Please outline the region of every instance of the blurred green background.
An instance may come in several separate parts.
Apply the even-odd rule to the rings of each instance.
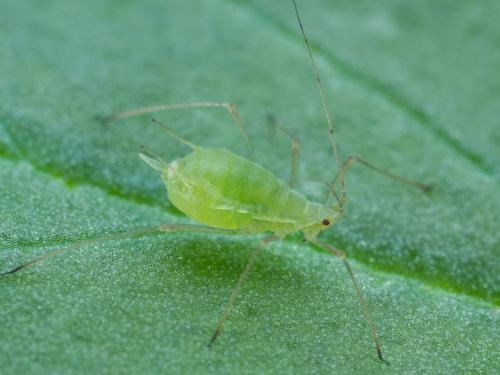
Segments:
[[[163,235],[98,244],[65,254],[11,277],[0,279],[0,353],[2,373],[378,373],[499,373],[500,233],[499,168],[500,28],[496,19],[500,6],[496,1],[470,2],[324,1],[298,3],[332,110],[341,155],[355,154],[402,175],[433,184],[433,192],[427,195],[396,184],[358,166],[349,171],[347,181],[349,200],[345,217],[321,238],[347,252],[374,317],[390,368],[378,363],[363,316],[342,265],[330,256],[316,251],[295,236],[270,246],[259,259],[218,342],[211,351],[205,347],[231,289],[259,238],[189,234]],[[161,223],[190,221],[169,204],[160,177],[136,156],[141,144],[172,160],[189,151],[150,125],[150,115],[104,126],[94,116],[152,104],[208,100],[236,102],[254,144],[259,162],[285,180],[289,174],[289,141],[266,124],[269,113],[301,139],[300,188],[310,199],[323,200],[327,192],[320,181],[336,174],[320,101],[290,1],[23,1],[2,1],[0,16],[0,263],[3,270],[63,244],[118,231]],[[244,144],[226,112],[215,109],[162,113],[157,116],[182,136],[202,145],[227,148],[246,156]]]

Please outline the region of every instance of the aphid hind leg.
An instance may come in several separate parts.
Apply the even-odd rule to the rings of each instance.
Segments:
[[[337,183],[340,183],[340,204],[343,205],[345,198],[346,193],[344,183],[344,175],[348,168],[355,162],[356,162],[382,175],[392,179],[397,182],[417,188],[425,192],[430,192],[432,189],[431,185],[426,184],[410,179],[399,176],[392,173],[386,170],[376,166],[365,160],[359,157],[353,155],[349,155],[339,169],[331,184],[330,183],[331,189],[328,201],[332,195],[336,195],[335,192],[335,187]]]
[[[194,102],[192,103],[160,104],[160,105],[151,106],[134,109],[121,112],[107,116],[98,116],[98,119],[106,123],[114,122],[118,120],[162,111],[186,109],[205,108],[217,107],[226,109],[238,128],[246,144],[247,148],[252,160],[255,160],[255,151],[247,132],[235,105],[231,103],[223,102]]]
[[[61,247],[40,256],[34,258],[15,267],[6,272],[0,273],[0,276],[10,275],[34,265],[43,260],[56,256],[64,252],[77,249],[85,246],[97,244],[103,242],[126,238],[136,236],[140,236],[163,232],[194,232],[218,234],[241,234],[241,232],[236,230],[228,230],[209,227],[201,225],[183,224],[163,224],[161,225],[114,233],[82,241],[66,246]]]
[[[220,334],[224,323],[228,317],[237,297],[243,283],[243,282],[255,263],[258,256],[268,243],[280,239],[278,236],[272,235],[262,239],[257,247],[252,254],[244,269],[240,275],[238,280],[235,286],[232,291],[228,301],[225,306],[223,312],[220,317],[215,330],[208,344],[209,348],[214,342]]]
[[[278,123],[272,114],[268,114],[268,122],[271,127],[283,133],[290,138],[291,144],[291,172],[289,182],[290,187],[297,187],[299,181],[298,170],[298,163],[300,147],[300,141],[298,137],[293,134],[290,130]]]
[[[363,313],[368,324],[371,336],[376,348],[377,354],[379,359],[386,364],[389,365],[389,362],[384,359],[382,353],[381,347],[376,331],[373,321],[372,317],[368,308],[366,301],[356,280],[354,274],[350,265],[346,258],[345,253],[331,246],[331,245],[316,241],[310,241],[314,244],[322,248],[326,251],[340,259],[343,263],[350,278],[354,289],[357,295],[359,301],[362,308]]]

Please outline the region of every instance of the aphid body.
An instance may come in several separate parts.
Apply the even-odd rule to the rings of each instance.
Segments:
[[[340,210],[322,204],[310,201],[302,194],[296,191],[259,164],[248,160],[225,149],[214,149],[188,144],[194,149],[188,155],[169,164],[141,153],[143,159],[160,172],[167,189],[169,200],[181,211],[198,222],[213,227],[236,230],[250,234],[271,232],[280,237],[301,230],[308,240],[314,240],[320,231],[329,227],[340,214]]]

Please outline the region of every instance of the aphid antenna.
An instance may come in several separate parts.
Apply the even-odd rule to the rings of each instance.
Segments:
[[[317,66],[313,56],[312,51],[303,26],[296,2],[295,0],[292,0],[296,16],[308,53],[313,72],[321,98],[323,110],[328,124],[330,142],[333,150],[336,163],[337,170],[337,174],[339,174],[341,166],[339,153],[335,142],[333,122],[331,114],[329,108],[327,104],[327,98],[320,79]],[[340,175],[340,196],[342,201],[345,194],[345,186],[342,173]]]
[[[342,212],[347,199],[344,180],[344,172],[356,158],[351,156],[342,164],[340,164],[340,159],[334,136],[334,131],[332,117],[328,107],[325,91],[323,89],[316,64],[300,17],[296,1],[292,0],[297,20],[307,49],[310,61],[321,98],[323,109],[328,125],[330,142],[333,150],[336,163],[337,171],[336,175],[330,187],[330,192],[327,203],[330,199],[332,195],[337,199],[336,209],[340,212]],[[343,252],[339,251],[331,246],[314,240],[313,243],[320,246],[325,250],[342,259],[343,262],[350,277],[369,327],[370,333],[380,360],[387,365],[390,363],[383,358],[381,347],[372,318],[365,300],[357,283],[351,268]],[[337,195],[335,187],[338,181],[340,184],[340,193]],[[371,168],[378,170],[379,169],[365,163],[360,163],[366,165]]]
[[[416,181],[400,177],[385,170],[377,167],[363,159],[351,155],[341,164],[338,150],[336,146],[332,116],[329,109],[325,92],[322,86],[318,71],[309,42],[306,35],[299,13],[297,5],[295,0],[291,0],[293,4],[297,20],[306,46],[316,82],[320,93],[323,109],[328,125],[330,142],[334,153],[337,168],[337,172],[332,182],[329,195],[327,199],[327,204],[333,195],[337,201],[337,209],[342,210],[347,200],[344,177],[345,172],[354,161],[403,184],[413,186],[429,194],[432,189],[431,185],[420,183]],[[336,183],[340,183],[340,192],[337,196],[336,189]]]

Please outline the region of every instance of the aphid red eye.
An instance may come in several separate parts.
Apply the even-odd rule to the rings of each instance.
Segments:
[[[330,225],[330,221],[327,219],[323,219],[322,222],[322,224],[326,226],[329,225]]]

